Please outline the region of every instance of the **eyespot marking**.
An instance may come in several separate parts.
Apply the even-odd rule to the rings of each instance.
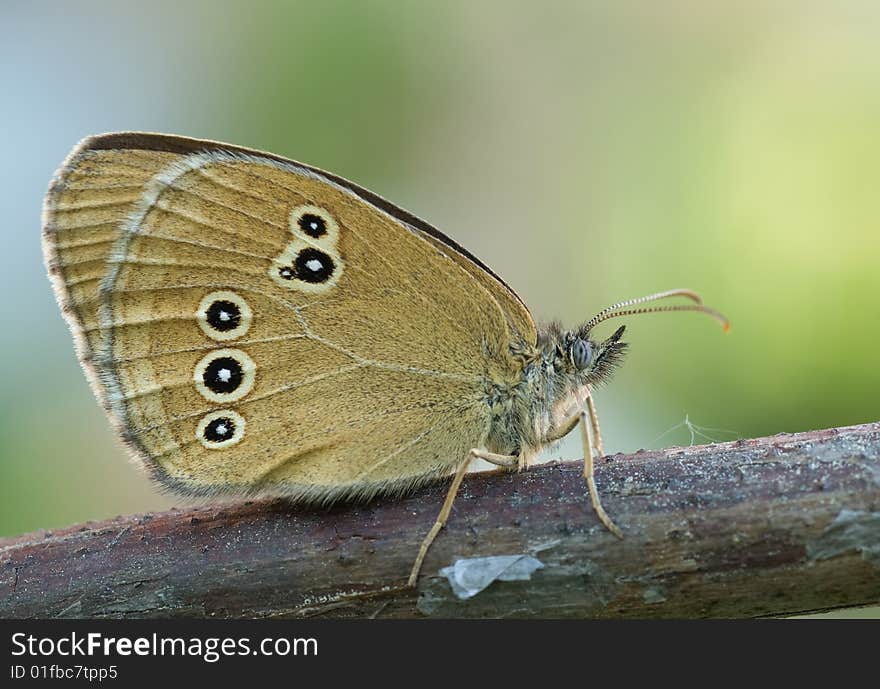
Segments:
[[[296,277],[306,282],[313,283],[324,283],[333,275],[335,268],[335,264],[332,258],[326,253],[320,250],[310,247],[300,251],[294,262]]]
[[[234,392],[241,384],[243,380],[243,371],[240,363],[232,357],[219,357],[210,361],[203,372],[202,379],[206,387],[218,394],[228,394]]]
[[[300,228],[307,234],[316,238],[323,236],[327,233],[325,220],[321,217],[313,214],[308,213],[301,216],[298,222]]]
[[[283,253],[273,260],[269,267],[269,276],[275,283],[284,288],[313,293],[324,292],[336,284],[342,272],[343,264],[342,256],[332,250],[326,251],[314,245],[303,246],[301,242],[295,241],[290,243]]]
[[[310,243],[316,240],[321,246],[334,247],[338,241],[339,231],[338,225],[332,214],[324,208],[313,205],[302,205],[294,208],[291,212],[289,218],[289,225],[292,233]]]
[[[239,338],[248,331],[253,317],[251,309],[245,300],[236,293],[224,290],[210,293],[201,300],[196,315],[197,320],[202,331],[209,337],[218,341],[226,341]]]
[[[199,423],[196,430],[196,436],[202,445],[208,449],[222,449],[238,443],[243,438],[246,424],[245,419],[238,413],[228,408],[207,414]]]
[[[256,366],[253,361],[244,351],[235,349],[222,349],[210,353],[204,356],[196,366],[194,373],[194,381],[199,392],[208,400],[218,402],[235,401],[246,395],[253,386],[256,370]]]

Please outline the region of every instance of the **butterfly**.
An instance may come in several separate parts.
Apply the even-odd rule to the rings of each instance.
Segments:
[[[691,290],[678,289],[617,303],[572,330],[553,324],[539,329],[519,296],[480,259],[423,220],[340,176],[278,156],[222,143],[157,134],[126,132],[87,137],[74,148],[54,177],[44,202],[43,242],[46,265],[83,366],[96,395],[133,457],[167,490],[187,495],[276,495],[296,503],[325,503],[401,495],[424,483],[454,477],[436,523],[423,541],[408,581],[414,585],[429,546],[447,520],[456,492],[473,458],[513,469],[525,469],[541,448],[580,427],[585,449],[585,477],[592,503],[601,521],[618,536],[622,533],[603,510],[593,478],[593,451],[603,452],[591,387],[607,379],[625,352],[622,326],[604,340],[593,335],[595,326],[614,317],[659,311],[701,311],[728,325]],[[690,302],[650,307],[642,304],[674,296]]]

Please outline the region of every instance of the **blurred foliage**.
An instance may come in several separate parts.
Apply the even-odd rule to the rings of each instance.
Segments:
[[[277,152],[343,174],[431,220],[493,266],[523,297],[539,320],[559,318],[572,325],[614,301],[676,286],[697,288],[733,321],[728,336],[709,320],[691,314],[655,315],[628,320],[632,354],[610,385],[597,394],[608,451],[690,442],[686,417],[719,440],[877,420],[880,238],[877,163],[880,158],[880,53],[877,49],[880,8],[874,4],[670,3],[334,2],[181,3],[165,0],[142,5],[87,1],[73,5],[9,2],[0,6],[0,72],[7,96],[0,118],[0,142],[15,165],[0,173],[5,237],[3,288],[16,299],[0,306],[0,318],[19,325],[0,342],[7,379],[0,397],[0,535],[169,505],[127,461],[84,382],[40,262],[38,208],[52,172],[79,138],[101,130],[142,129],[217,139]]]

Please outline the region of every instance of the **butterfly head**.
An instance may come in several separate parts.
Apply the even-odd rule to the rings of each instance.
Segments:
[[[626,326],[620,326],[611,336],[604,340],[598,341],[591,338],[589,331],[580,330],[567,334],[564,350],[566,369],[577,377],[588,383],[597,384],[607,379],[622,359],[628,345],[621,341]]]
[[[550,369],[557,371],[563,371],[572,384],[597,384],[605,381],[620,362],[627,348],[627,344],[621,341],[626,326],[621,326],[609,337],[603,340],[595,339],[593,331],[598,324],[612,318],[650,313],[674,311],[695,311],[704,313],[720,322],[726,331],[729,326],[726,318],[715,310],[705,306],[698,294],[686,289],[677,289],[619,302],[601,311],[575,331],[564,331],[556,324],[551,325],[544,336],[545,348],[545,359],[552,359]],[[693,303],[657,306],[642,306],[646,303],[666,299],[672,297],[685,297]]]

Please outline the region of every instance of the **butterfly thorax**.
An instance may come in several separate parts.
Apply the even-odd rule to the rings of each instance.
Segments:
[[[485,401],[491,412],[491,428],[485,445],[489,451],[504,454],[534,456],[554,432],[576,409],[587,393],[588,387],[606,381],[627,346],[619,341],[623,332],[622,328],[605,341],[596,343],[584,329],[563,330],[559,324],[553,323],[539,331],[536,346],[518,351],[516,356],[523,365],[510,377],[493,376],[486,384]]]

